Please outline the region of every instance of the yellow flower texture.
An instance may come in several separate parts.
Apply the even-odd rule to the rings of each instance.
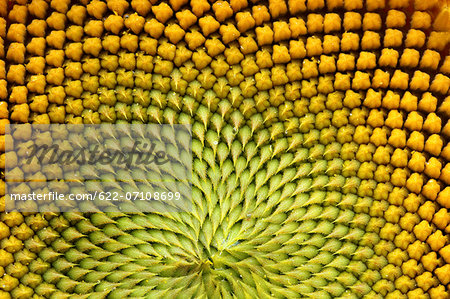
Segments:
[[[450,268],[450,96],[450,15],[446,0],[169,0],[0,0],[0,164],[5,168],[5,125],[10,123],[59,124],[142,123],[192,124],[193,180],[193,211],[178,213],[4,213],[4,197],[0,202],[0,298],[403,298],[449,298]],[[5,196],[4,180],[0,190]]]

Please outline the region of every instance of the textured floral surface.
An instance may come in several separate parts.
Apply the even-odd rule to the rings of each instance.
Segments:
[[[78,0],[0,1],[0,133],[4,135],[4,124],[19,123],[191,123],[193,134],[193,212],[173,214],[71,213],[56,214],[0,213],[0,298],[294,298],[298,297],[331,298],[448,298],[450,275],[450,184],[450,123],[450,72],[448,7],[437,1],[377,0],[273,0],[265,1],[149,0]],[[5,150],[5,136],[0,137],[0,147]]]

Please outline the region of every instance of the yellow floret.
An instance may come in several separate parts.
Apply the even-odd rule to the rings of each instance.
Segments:
[[[344,51],[355,51],[359,49],[359,35],[355,33],[351,32],[345,32],[342,34],[341,45],[341,50]]]
[[[436,75],[433,80],[430,87],[430,90],[434,92],[443,94],[445,95],[450,88],[450,78],[442,74],[436,74]]]
[[[272,18],[276,18],[279,16],[286,14],[288,10],[286,4],[284,0],[269,0],[269,8]]]
[[[439,133],[441,130],[442,123],[440,117],[439,117],[434,113],[429,113],[423,125],[423,128],[430,133]]]
[[[324,27],[324,17],[320,14],[314,14],[310,13],[312,14],[308,14],[307,19],[307,25],[308,33],[313,33],[322,32]]]
[[[441,188],[439,184],[436,180],[430,178],[423,188],[422,193],[423,196],[431,200],[435,200],[438,196],[441,189]]]
[[[381,70],[382,69],[376,69],[374,73],[374,75],[372,79],[372,87],[375,88],[387,88],[389,84],[390,79],[390,75],[389,72]],[[388,91],[388,93],[391,92],[393,91]],[[399,102],[399,98],[398,96],[398,100]],[[397,106],[398,108],[398,103]]]
[[[233,15],[233,10],[228,2],[219,0],[215,2],[212,7],[215,14],[216,18],[219,22],[222,22]]]
[[[127,17],[125,17],[124,25],[136,34],[139,34],[142,30],[144,28],[145,22],[145,18],[144,18],[136,13],[134,13]]]
[[[441,230],[436,230],[435,232],[428,237],[427,242],[433,251],[438,251],[442,248],[443,248],[447,241],[446,236],[444,236]]]
[[[176,13],[176,17],[180,26],[185,30],[186,30],[197,21],[197,16],[193,14],[190,10],[188,10],[186,9]],[[163,26],[165,25],[160,24]],[[148,32],[147,29],[146,32]]]
[[[336,31],[340,31],[341,29],[341,19],[339,15],[335,13],[327,13],[324,18],[323,21],[323,28],[325,33],[335,32]],[[309,30],[309,26],[308,24],[308,28]]]
[[[335,52],[339,52],[339,47],[340,41],[338,36],[334,35],[325,35],[323,41],[323,50],[325,54],[327,54]]]
[[[349,54],[340,53],[337,62],[337,68],[338,70],[343,72],[346,71],[353,70],[355,66],[355,59],[353,55]]]
[[[319,68],[319,72],[322,74],[329,73],[334,73],[336,70],[336,65],[334,57],[332,56],[321,55],[320,58]]]
[[[377,32],[371,31],[365,31],[363,36],[361,40],[361,48],[364,50],[378,49],[379,48],[381,44],[380,40],[380,36]]]
[[[25,50],[26,52],[25,45],[22,43],[18,43],[14,42],[9,45],[8,50],[6,54],[6,59],[13,63],[20,63],[20,64],[24,63],[25,59]]]
[[[66,37],[72,41],[79,42],[80,42],[83,36],[83,27],[75,25],[71,25],[70,27],[66,29]]]
[[[103,16],[107,9],[107,6],[105,2],[98,0],[94,0],[87,4],[87,12],[91,15],[97,19],[102,19]]]
[[[408,139],[407,144],[411,149],[418,151],[422,151],[424,147],[425,141],[423,134],[417,131],[413,131]]]
[[[256,23],[252,16],[250,12],[240,12],[238,13],[237,13],[235,18],[236,20],[236,25],[238,29],[241,33],[245,32],[250,29],[254,27]]]
[[[274,39],[275,43],[276,42],[288,39],[291,37],[291,31],[288,23],[287,23],[283,21],[278,21],[273,23]]]
[[[83,25],[84,20],[86,15],[86,9],[84,6],[78,5],[72,5],[70,9],[66,14],[68,19],[73,23],[77,24],[78,25]]]
[[[415,235],[419,240],[424,241],[425,241],[432,232],[432,228],[427,221],[424,220],[414,227],[413,231]]]
[[[23,43],[25,38],[26,30],[26,29],[25,25],[21,24],[11,24],[9,27],[6,37],[9,41],[21,43]]]
[[[167,26],[166,25],[164,32],[165,36],[169,39],[171,43],[175,44],[182,40],[185,34],[185,31],[177,24],[171,24]]]
[[[376,55],[373,53],[362,51],[359,56],[358,58],[357,65],[358,70],[372,69],[376,67]]]
[[[291,32],[291,36],[294,38],[296,38],[300,36],[301,35],[305,35],[307,32],[305,21],[301,18],[295,18],[293,17],[289,19],[289,28]]]
[[[11,120],[20,122],[25,123],[27,123],[29,114],[30,113],[29,108],[27,104],[21,104],[13,106],[11,114]]]
[[[204,13],[210,9],[210,5],[207,0],[191,0],[190,3],[192,10],[192,11],[197,17],[201,17]],[[231,5],[232,7],[234,6],[232,5]]]
[[[44,37],[46,32],[45,31],[47,27],[47,22],[46,24],[45,20],[33,19],[29,25],[27,25],[27,32],[32,35],[38,37]]]
[[[445,285],[448,285],[450,282],[450,264],[448,264],[436,269],[435,272],[440,281]],[[447,263],[449,263],[449,259],[446,259]]]
[[[420,54],[417,50],[413,49],[405,49],[400,59],[400,66],[405,67],[409,67],[413,68],[417,66],[419,62]]]
[[[437,134],[434,134],[430,136],[425,143],[425,150],[435,156],[437,156],[439,155],[441,151],[443,146],[443,142],[441,138],[442,137]]]
[[[182,6],[188,3],[188,0],[170,0],[170,4],[172,8],[174,11],[178,11]]]
[[[406,132],[400,129],[393,129],[391,132],[391,134],[388,140],[388,143],[395,147],[400,148],[401,148],[405,147],[406,143]]]
[[[355,75],[352,82],[352,88],[356,90],[365,90],[369,88],[370,86],[370,80],[369,73],[365,72],[357,71],[355,74]]]
[[[56,12],[53,12],[47,19],[46,21],[49,27],[57,30],[61,30],[65,29],[66,16],[64,14]]]
[[[238,39],[241,51],[244,55],[245,55],[256,52],[258,50],[258,46],[255,40],[250,36],[246,37],[241,37]]]
[[[448,162],[441,171],[440,175],[439,173],[439,178],[444,182],[447,184],[449,184],[450,182],[450,165]]]
[[[310,60],[303,60],[302,70],[302,74],[305,79],[314,78],[312,77],[317,77],[318,75],[317,61],[314,59]]]
[[[406,187],[408,190],[417,194],[420,194],[423,184],[423,179],[421,175],[417,173],[413,173],[407,180],[406,185]]]
[[[46,38],[47,44],[52,47],[54,48],[61,49],[63,48],[66,36],[64,31],[60,30],[53,30]]]
[[[122,16],[129,6],[129,5],[128,1],[124,0],[108,0],[107,3],[108,8],[114,12],[114,13]]]
[[[369,112],[369,116],[367,119],[367,124],[374,128],[383,126],[384,122],[383,112],[379,110],[373,109]],[[364,106],[364,103],[363,104]]]
[[[222,37],[222,41],[226,44],[227,44],[237,39],[240,35],[240,31],[236,29],[236,27],[232,24],[230,23],[226,25],[221,25],[219,31]],[[187,33],[186,36],[188,35]]]
[[[343,26],[346,31],[348,31],[359,30],[361,27],[361,19],[362,19],[360,14],[356,12],[345,12],[344,17]]]
[[[406,37],[405,42],[405,46],[411,48],[420,48],[424,45],[426,37],[425,33],[422,31],[414,29],[410,29],[407,34]]]
[[[267,6],[263,5],[256,5],[252,7],[252,15],[255,21],[255,23],[257,26],[261,25],[265,22],[270,20],[270,14],[269,14]]]
[[[440,192],[437,198],[437,202],[447,209],[450,209],[450,202],[449,198],[450,192],[450,187],[446,186],[444,190]]]
[[[24,66],[22,65],[11,65],[7,73],[7,81],[15,83],[19,85],[23,85],[25,82],[24,83],[25,77],[25,73],[26,71]]]
[[[225,50],[225,47],[221,41],[217,38],[212,38],[214,39],[210,39],[206,40],[205,45],[208,51],[208,55],[212,56],[213,57],[221,53]]]
[[[258,45],[261,46],[271,44],[272,44],[273,40],[273,36],[274,34],[271,28],[267,25],[266,25],[262,27],[258,27],[255,29],[256,37],[257,35]]]
[[[347,92],[350,88],[350,74],[336,73],[335,76],[334,88],[338,90],[347,90]],[[351,103],[353,103],[352,100]],[[353,107],[348,107],[351,108]]]
[[[402,45],[403,35],[402,31],[395,29],[387,28],[389,29],[386,29],[383,42],[384,47],[399,47]]]
[[[402,11],[396,10],[389,10],[387,14],[386,21],[386,26],[389,28],[397,28],[402,27],[406,25],[406,16]]]
[[[321,55],[323,51],[321,39],[315,36],[311,36],[313,37],[308,37],[306,44],[306,49],[308,57],[309,56],[316,56]]]
[[[423,53],[421,57],[420,66],[421,69],[431,69],[435,70],[438,67],[440,59],[440,54],[434,50],[426,49]]]
[[[375,13],[366,13],[364,14],[363,23],[363,30],[377,30],[381,29],[381,18],[379,14]]]
[[[426,29],[430,27],[431,25],[431,17],[427,12],[421,11],[414,11],[414,12],[412,15],[411,23],[411,27],[415,29]]]
[[[428,74],[420,71],[415,71],[414,74],[413,78],[411,80],[410,84],[410,88],[414,90],[419,90],[424,91],[428,90],[430,77]]]
[[[402,128],[403,124],[403,117],[401,113],[397,110],[391,110],[390,112],[389,110],[388,116],[385,122],[387,126],[393,129],[398,129]]]
[[[114,14],[109,16],[104,20],[103,24],[105,29],[117,35],[123,27],[124,25],[124,21],[122,17],[118,15],[114,15]]]
[[[382,53],[380,57],[378,62],[380,66],[384,66],[395,67],[397,64],[398,59],[399,55],[398,51],[394,50],[395,49],[384,48],[381,53]]]
[[[408,87],[409,77],[408,73],[403,72],[397,69],[394,73],[391,79],[390,83],[390,87],[394,89],[399,89],[406,90]]]
[[[205,36],[207,36],[212,33],[219,29],[220,25],[221,24],[217,21],[211,16],[206,16],[199,19],[199,21],[200,28],[201,28],[204,35]]]
[[[197,31],[193,31],[195,32],[190,32],[186,33],[185,38],[186,43],[187,41],[188,47],[192,50],[194,50],[201,46],[205,41],[205,37],[199,32]]]
[[[43,0],[32,0],[30,4],[28,6],[28,11],[33,15],[40,19],[41,19],[45,18],[48,6],[48,4]]]
[[[443,51],[447,44],[448,44],[449,36],[450,32],[442,32],[432,31],[428,37],[428,40],[426,46],[427,48],[440,51]]]
[[[156,5],[152,6],[152,11],[155,15],[155,18],[162,23],[165,23],[173,15],[173,11],[167,3],[162,2],[158,5]]]

